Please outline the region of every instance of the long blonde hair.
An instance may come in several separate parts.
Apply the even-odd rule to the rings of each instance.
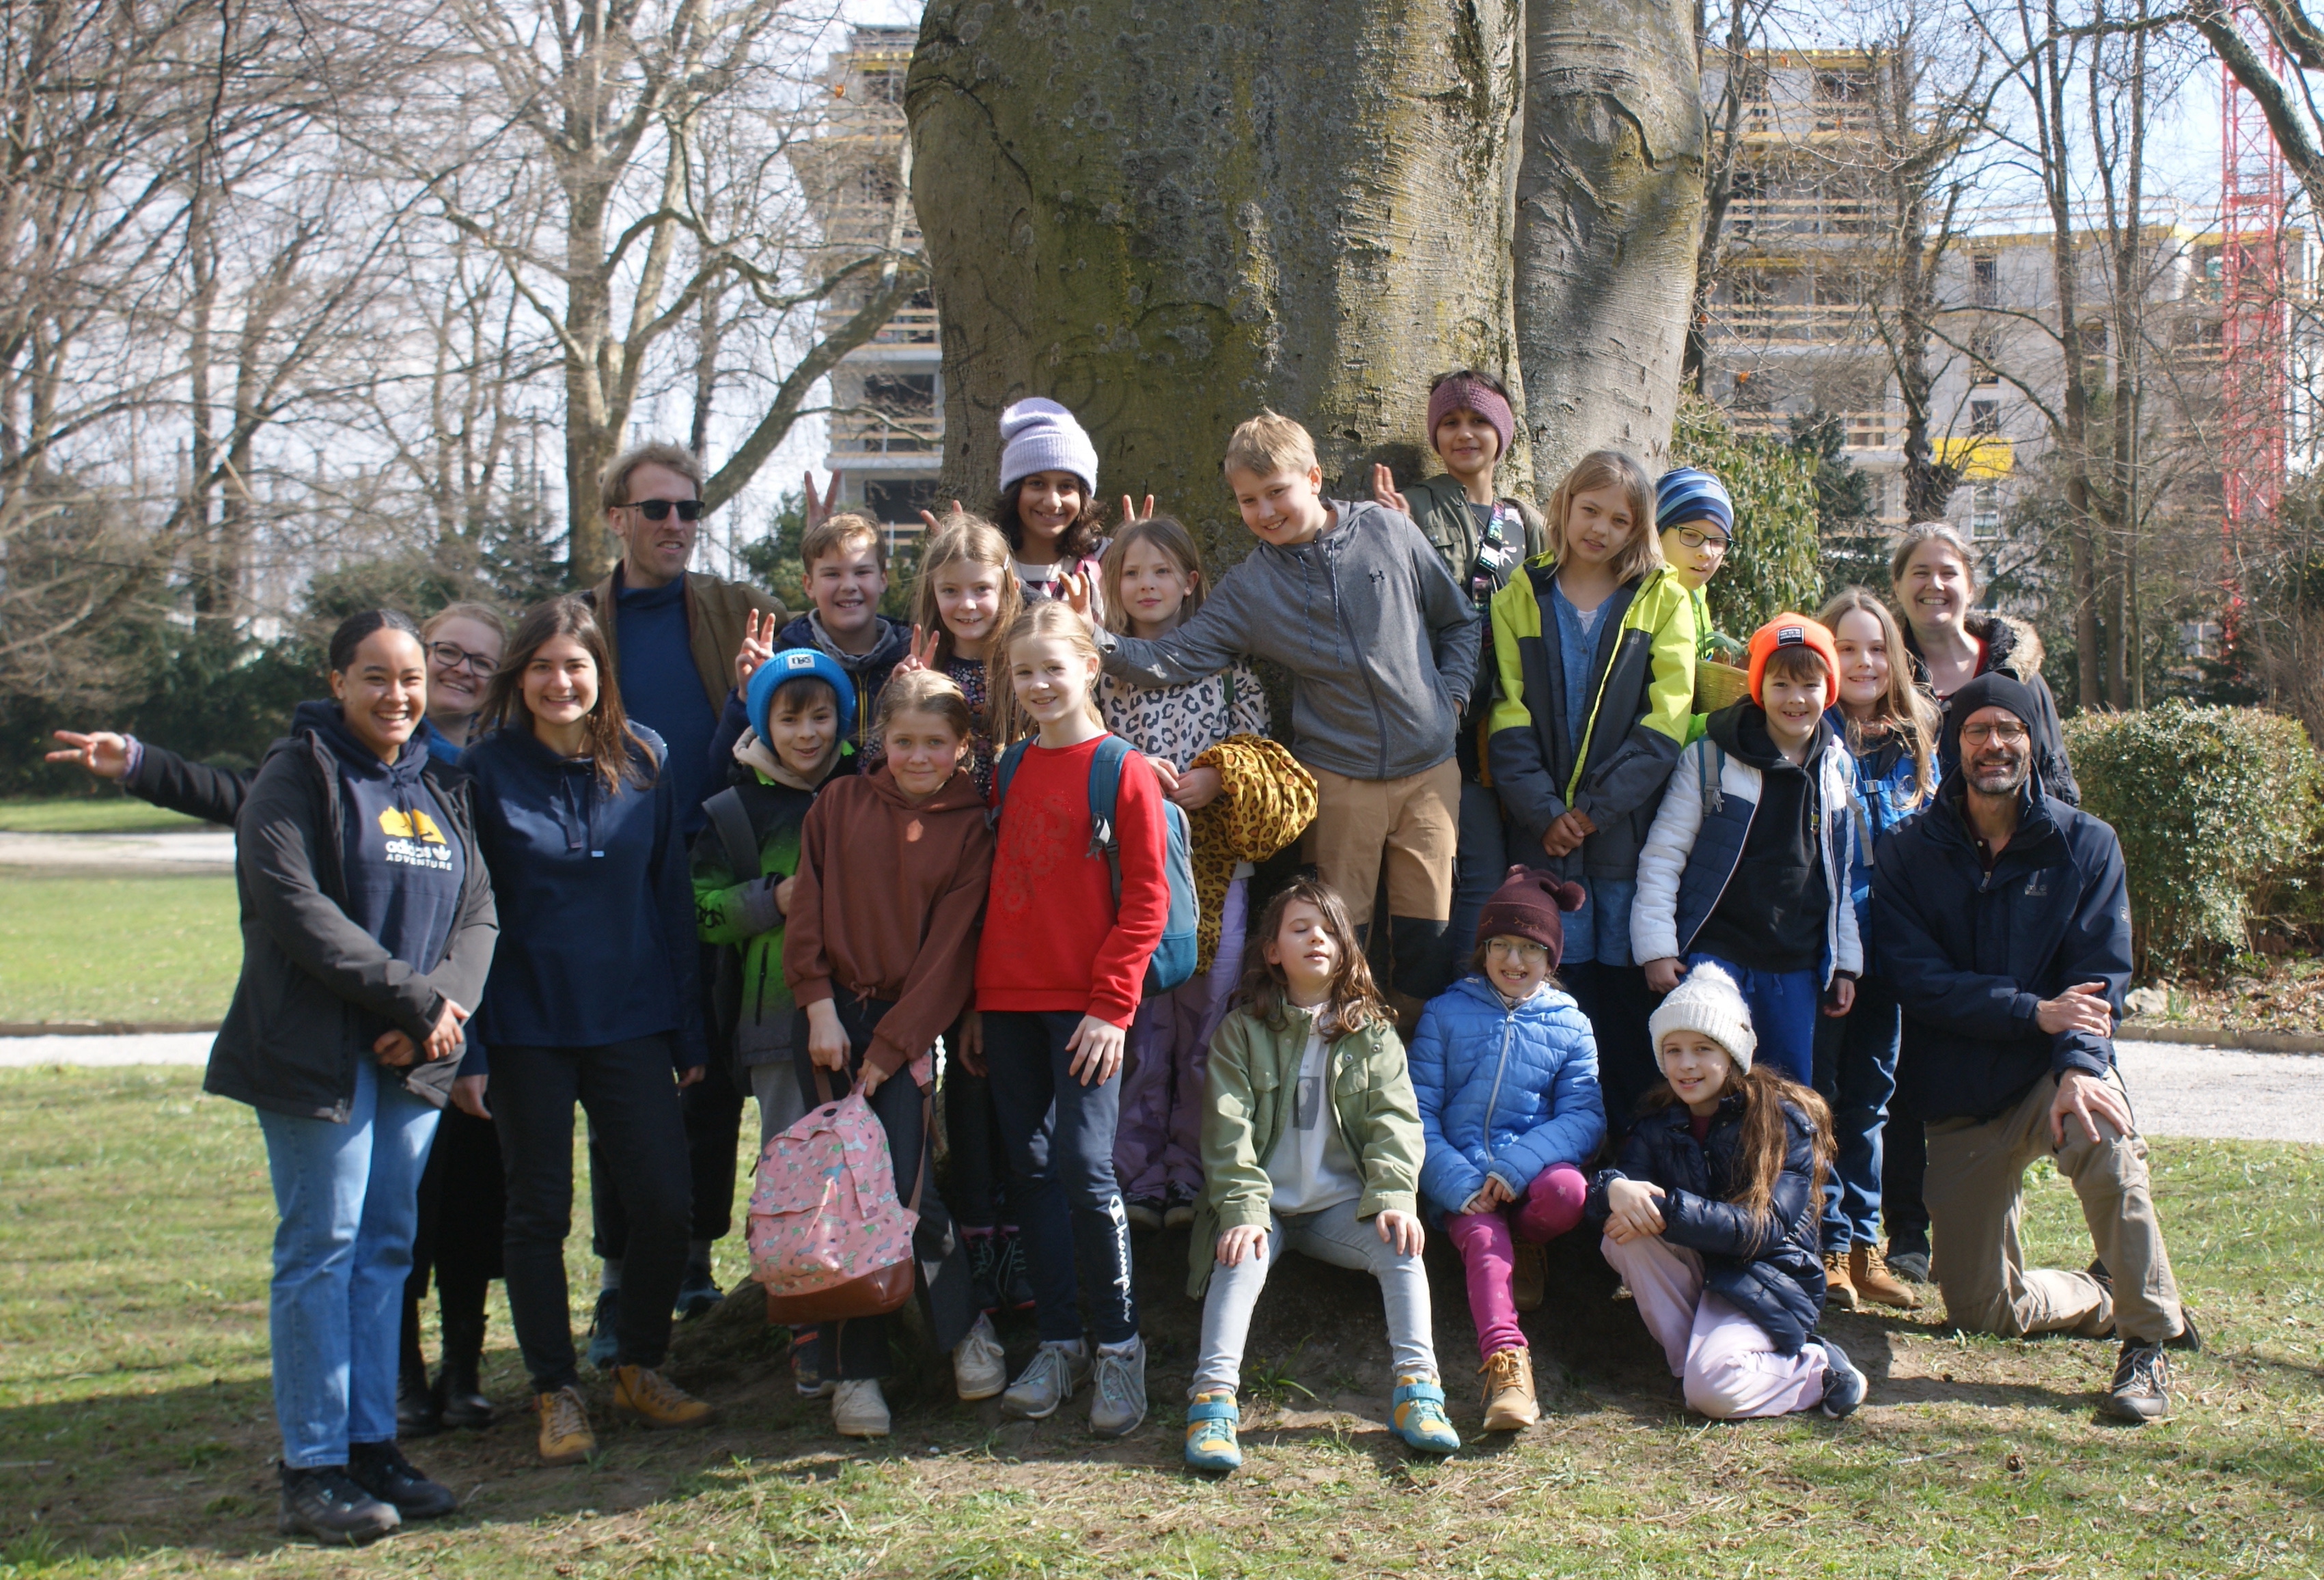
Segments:
[[[1933,796],[1936,788],[1934,744],[1941,716],[1934,702],[1914,682],[1912,663],[1896,616],[1877,595],[1862,586],[1849,586],[1830,599],[1817,616],[1820,624],[1836,634],[1840,620],[1849,613],[1861,612],[1877,620],[1889,659],[1889,677],[1874,707],[1874,718],[1905,748],[1914,762],[1914,784],[1906,807],[1917,807]],[[1843,713],[1850,750],[1861,752],[1865,744],[1859,722]]]
[[[991,522],[962,511],[947,516],[923,548],[913,595],[913,623],[922,631],[936,633],[936,664],[949,663],[956,656],[954,637],[943,620],[936,592],[936,573],[955,564],[975,564],[996,572],[999,596],[987,658],[988,663],[1023,608],[1021,590],[1012,568],[1009,541]]]
[[[1019,642],[1047,639],[1060,639],[1094,662],[1102,662],[1102,654],[1083,617],[1062,601],[1046,600],[1024,607],[988,661],[988,707],[993,747],[997,753],[1036,729],[1015,700],[1010,656]],[[1090,687],[1082,700],[1092,719],[1105,727],[1095,698],[1094,675]]]
[[[1189,588],[1179,613],[1182,623],[1194,614],[1204,601],[1208,581],[1196,544],[1185,526],[1172,516],[1156,515],[1134,521],[1111,540],[1101,559],[1101,585],[1104,593],[1100,607],[1103,624],[1117,634],[1127,634],[1129,616],[1119,586],[1128,550],[1139,541],[1152,542],[1189,577]]]
[[[1552,495],[1547,511],[1547,536],[1553,563],[1564,558],[1564,537],[1572,502],[1577,495],[1611,486],[1622,489],[1632,516],[1634,536],[1616,555],[1613,568],[1618,583],[1626,585],[1665,566],[1658,533],[1655,530],[1655,497],[1653,483],[1638,462],[1619,449],[1603,448],[1588,453],[1574,464]]]

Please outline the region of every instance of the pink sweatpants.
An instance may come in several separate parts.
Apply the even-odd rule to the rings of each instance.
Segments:
[[[1447,1234],[1463,1261],[1467,1289],[1481,1355],[1489,1357],[1505,1349],[1527,1347],[1513,1302],[1512,1283],[1515,1238],[1543,1244],[1572,1230],[1582,1220],[1588,1189],[1586,1179],[1576,1166],[1559,1162],[1537,1174],[1521,1200],[1492,1212],[1448,1215],[1444,1221]]]
[[[1602,1254],[1622,1276],[1650,1333],[1663,1344],[1672,1374],[1683,1379],[1685,1400],[1690,1409],[1715,1419],[1773,1417],[1812,1409],[1823,1400],[1827,1364],[1821,1346],[1811,1344],[1793,1357],[1781,1354],[1766,1331],[1728,1299],[1705,1290],[1702,1260],[1697,1252],[1670,1245],[1659,1236],[1641,1236],[1623,1245],[1604,1238]]]

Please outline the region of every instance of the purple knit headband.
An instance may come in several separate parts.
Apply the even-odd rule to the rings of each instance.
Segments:
[[[1514,440],[1514,417],[1508,400],[1484,383],[1467,377],[1446,378],[1431,392],[1427,414],[1428,430],[1433,448],[1438,427],[1451,412],[1463,408],[1475,412],[1491,426],[1499,438],[1499,457],[1506,457]]]

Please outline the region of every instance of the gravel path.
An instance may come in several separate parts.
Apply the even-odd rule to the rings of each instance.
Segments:
[[[2126,1040],[2116,1047],[2141,1128],[2154,1135],[2262,1140],[2324,1144],[2324,1057],[2272,1054]],[[206,1062],[212,1038],[207,1033],[130,1036],[52,1036],[0,1039],[0,1067],[168,1065],[199,1065]]]
[[[44,872],[124,876],[232,873],[235,859],[235,835],[229,829],[173,833],[119,834],[26,834],[0,832],[0,867],[32,868]]]

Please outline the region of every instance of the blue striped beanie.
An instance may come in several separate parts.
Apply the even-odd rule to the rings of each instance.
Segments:
[[[1693,467],[1680,467],[1664,474],[1656,485],[1655,526],[1658,533],[1690,521],[1711,520],[1731,537],[1735,530],[1733,504],[1726,487],[1711,474]]]

